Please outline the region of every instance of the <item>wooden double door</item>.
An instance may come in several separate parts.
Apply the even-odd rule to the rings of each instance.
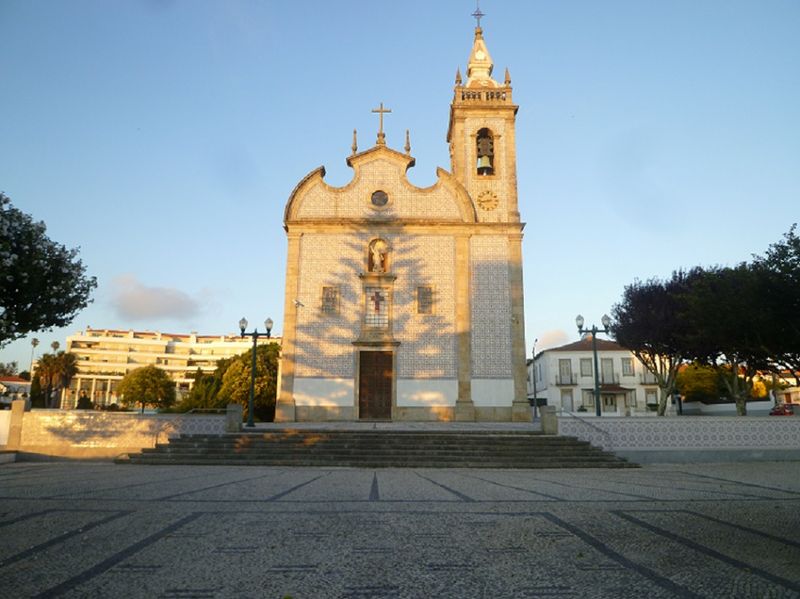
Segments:
[[[393,351],[361,351],[359,358],[359,392],[358,396],[359,408],[359,418],[369,420],[390,420],[392,415],[393,361]]]

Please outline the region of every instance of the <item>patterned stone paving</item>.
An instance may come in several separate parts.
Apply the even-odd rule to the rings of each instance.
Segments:
[[[654,465],[634,470],[387,470],[116,466],[104,463],[19,463],[0,466],[0,597],[149,597],[176,598],[252,597],[332,597],[355,598],[427,597],[800,597],[800,462],[775,463]]]

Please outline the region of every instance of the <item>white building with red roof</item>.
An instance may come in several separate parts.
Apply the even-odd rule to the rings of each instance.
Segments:
[[[591,336],[587,335],[580,341],[541,351],[528,365],[528,398],[534,398],[534,389],[540,404],[555,406],[557,410],[571,413],[586,412],[593,415],[596,409],[594,393],[595,383],[595,370]],[[597,339],[598,369],[601,404],[601,412],[603,416],[653,415],[658,399],[658,386],[654,378],[629,350],[612,341]]]

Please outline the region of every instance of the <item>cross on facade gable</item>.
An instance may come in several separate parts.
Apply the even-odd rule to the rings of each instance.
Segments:
[[[375,109],[371,109],[373,113],[379,113],[379,131],[377,137],[377,144],[381,145],[385,145],[385,135],[383,131],[383,115],[386,113],[392,113],[391,109],[385,109],[381,101],[379,108]]]
[[[376,290],[372,296],[370,296],[370,300],[374,303],[376,313],[380,313],[380,307],[381,303],[386,301],[380,292]]]

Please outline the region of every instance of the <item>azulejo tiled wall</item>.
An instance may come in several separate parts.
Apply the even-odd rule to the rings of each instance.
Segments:
[[[784,417],[697,417],[607,418],[559,417],[559,435],[574,436],[608,450],[703,449],[800,449],[800,418]]]
[[[471,238],[471,273],[472,295],[471,313],[472,335],[472,373],[474,377],[505,378],[512,376],[511,341],[511,309],[508,265],[509,261],[508,238],[503,236],[484,236],[476,235]]]

